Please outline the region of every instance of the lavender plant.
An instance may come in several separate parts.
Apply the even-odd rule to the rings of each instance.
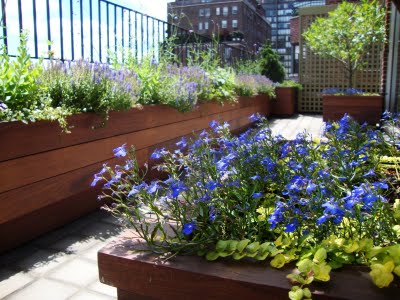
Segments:
[[[257,128],[236,136],[230,135],[228,123],[211,122],[211,132],[204,131],[195,139],[188,142],[185,138],[178,142],[176,150],[157,149],[150,158],[159,163],[156,168],[166,176],[165,180],[157,179],[148,183],[145,179],[146,170],[141,170],[134,157],[134,150],[127,151],[125,145],[114,150],[117,156],[128,156],[125,165],[112,168],[106,165],[95,177],[92,186],[105,179],[104,192],[100,197],[113,199],[114,203],[108,210],[117,215],[123,215],[154,252],[193,253],[204,255],[210,260],[228,256],[238,259],[248,256],[260,261],[270,257],[272,266],[279,268],[291,261],[297,260],[298,272],[287,277],[297,285],[291,292],[292,297],[308,297],[309,290],[305,286],[314,280],[327,281],[331,269],[353,262],[371,265],[371,277],[378,286],[388,286],[393,279],[393,274],[400,275],[400,261],[396,255],[400,252],[400,202],[390,197],[389,188],[391,184],[380,171],[380,158],[393,150],[393,146],[384,139],[381,132],[356,123],[347,115],[339,123],[327,124],[324,139],[315,141],[305,133],[301,133],[292,141],[286,141],[280,136],[274,136],[262,117],[252,115],[252,120],[260,122]]]

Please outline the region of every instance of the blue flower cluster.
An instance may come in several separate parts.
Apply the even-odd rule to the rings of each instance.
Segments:
[[[113,190],[111,194],[124,195],[126,201],[137,207],[131,211],[144,222],[143,211],[169,222],[175,222],[180,230],[175,232],[179,238],[209,240],[253,238],[254,236],[273,237],[282,232],[286,232],[301,235],[312,234],[316,240],[322,240],[333,232],[337,233],[344,223],[354,229],[344,230],[343,235],[357,231],[360,237],[371,231],[376,232],[377,223],[383,231],[391,226],[390,222],[382,220],[389,206],[385,194],[389,185],[380,175],[378,168],[379,158],[387,149],[388,145],[380,132],[356,123],[347,114],[336,124],[327,123],[323,139],[316,141],[305,133],[299,133],[293,141],[286,141],[280,136],[274,136],[268,127],[265,119],[258,115],[252,115],[250,119],[259,123],[256,127],[236,136],[230,135],[228,123],[210,122],[210,131],[202,131],[197,139],[189,141],[184,137],[176,143],[177,150],[156,149],[151,156],[152,160],[161,163],[156,167],[166,174],[168,178],[147,183],[144,178],[131,173],[132,158],[124,167],[117,166],[103,187]],[[113,150],[114,155],[121,158],[127,154],[125,144]],[[110,168],[106,166],[94,177],[93,185],[99,181]],[[258,218],[261,210],[270,212],[265,218]]]

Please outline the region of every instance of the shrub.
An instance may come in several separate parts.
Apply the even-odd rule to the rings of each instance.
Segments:
[[[280,61],[279,56],[271,47],[271,45],[267,43],[261,48],[260,55],[261,74],[272,80],[274,82],[282,82],[285,77],[285,71],[283,66]]]

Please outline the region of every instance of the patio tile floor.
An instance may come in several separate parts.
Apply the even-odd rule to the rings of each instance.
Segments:
[[[24,245],[6,253],[0,255],[0,299],[9,300],[60,300],[67,299],[71,300],[86,299],[111,300],[117,297],[116,289],[99,282],[97,264],[97,251],[124,230],[123,222],[117,220],[106,212],[98,210],[58,229],[44,235]],[[274,134],[280,134],[287,139],[294,139],[299,131],[307,130],[314,137],[320,136],[323,126],[322,115],[296,115],[290,118],[270,119],[270,127]]]

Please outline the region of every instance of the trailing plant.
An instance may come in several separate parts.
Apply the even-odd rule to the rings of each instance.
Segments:
[[[328,18],[319,17],[314,21],[303,35],[311,49],[321,56],[335,59],[343,66],[347,76],[348,86],[351,90],[355,85],[354,78],[356,71],[362,69],[366,63],[365,59],[369,54],[372,44],[382,44],[385,40],[385,23],[384,25],[385,10],[376,0],[372,1],[364,0],[359,3],[351,3],[344,1],[333,11],[328,13]]]

